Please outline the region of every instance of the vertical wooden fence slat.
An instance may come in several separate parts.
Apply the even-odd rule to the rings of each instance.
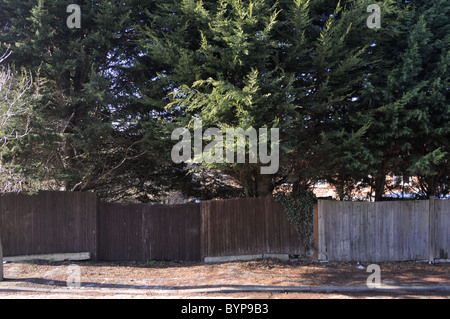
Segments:
[[[326,201],[322,200],[318,201],[317,215],[318,215],[317,219],[317,223],[318,235],[317,234],[318,242],[318,259],[319,261],[323,261],[328,260],[326,245],[326,232],[327,234],[325,227],[326,226],[325,219],[326,205]]]
[[[417,223],[419,226],[420,244],[420,248],[416,248],[417,256],[418,254],[417,260],[427,260],[429,257],[428,251],[430,238],[429,239],[430,225],[430,213],[429,202],[425,201],[416,202],[418,206],[419,218],[419,222]],[[434,211],[434,205],[433,208]]]
[[[210,255],[210,244],[209,246],[210,240],[210,226],[209,228],[210,219],[209,221],[210,213],[209,215],[210,209],[210,202],[206,201],[208,202],[202,202],[200,205],[200,213],[201,227],[200,236],[201,236],[200,240],[200,244],[201,250],[200,249],[201,256],[201,260],[203,260]]]
[[[3,264],[3,250],[1,241],[1,237],[0,239],[0,281],[3,281],[4,277]]]
[[[318,238],[319,233],[319,229],[318,212],[318,204],[315,204],[313,208],[313,231],[314,245],[313,250],[314,248],[313,255],[313,259],[314,261],[318,261],[319,259],[319,236]]]
[[[429,224],[428,245],[428,257],[429,261],[434,259],[435,250],[436,246],[435,239],[436,239],[435,235],[436,231],[435,232],[436,226],[435,228],[436,216],[435,205],[434,196],[431,196],[429,200],[429,218],[428,222]]]

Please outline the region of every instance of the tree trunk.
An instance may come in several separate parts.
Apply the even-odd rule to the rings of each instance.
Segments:
[[[272,183],[272,177],[271,175],[267,175],[257,174],[256,179],[256,196],[259,197],[266,197],[271,195],[272,193],[273,188]]]
[[[384,195],[386,183],[386,171],[384,165],[379,170],[376,175],[375,178],[375,201],[380,201],[383,195]]]
[[[427,196],[428,197],[432,197],[433,197],[433,199],[437,192],[437,185],[438,177],[436,176],[427,176],[426,179],[426,187],[425,192]]]

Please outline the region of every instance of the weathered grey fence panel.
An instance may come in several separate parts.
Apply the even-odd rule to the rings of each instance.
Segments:
[[[433,254],[435,258],[440,259],[449,259],[450,243],[450,205],[449,201],[437,200],[434,201],[435,209],[434,231],[435,229],[434,236]]]
[[[450,240],[449,230],[450,226],[450,201],[407,201],[377,202],[373,203],[363,202],[325,201],[320,199],[318,206],[318,229],[319,233],[316,237],[318,241],[318,259],[333,261],[370,261],[374,262],[393,261],[426,260],[430,258],[448,259]]]

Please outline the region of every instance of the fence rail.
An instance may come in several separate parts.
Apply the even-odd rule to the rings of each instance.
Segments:
[[[380,202],[371,203],[367,202],[351,202],[320,200],[318,206],[316,245],[318,250],[317,255],[319,260],[340,261],[369,261],[373,262],[396,261],[448,259],[450,244],[450,200],[433,200],[415,201]]]

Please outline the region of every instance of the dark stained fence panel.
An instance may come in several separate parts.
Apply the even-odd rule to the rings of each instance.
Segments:
[[[286,254],[297,255],[304,254],[305,250],[294,227],[290,224],[283,208],[271,198],[247,198],[243,199],[237,199],[202,202],[202,247],[204,257],[212,257],[267,254]]]
[[[97,199],[96,194],[92,193],[60,192],[44,191],[35,195],[15,194],[5,194],[0,197],[0,232],[5,256],[13,256],[35,254],[90,252],[93,259],[96,259],[97,243]]]
[[[171,260],[198,261],[201,259],[200,244],[200,204],[183,204],[181,205],[156,205],[148,206],[143,216],[143,228],[145,245],[144,246],[144,255],[146,260]]]
[[[134,260],[139,261],[162,260],[177,260],[200,261],[200,215],[199,204],[167,205],[126,204],[114,203],[101,203],[99,211],[99,251],[100,259],[110,261],[121,261]]]
[[[261,199],[260,205],[264,205],[265,209],[265,223],[266,231],[265,229],[266,241],[265,239],[266,246],[264,250],[264,254],[279,254],[302,255],[306,253],[306,249],[303,244],[299,234],[295,228],[288,220],[287,215],[283,207],[272,198]]]
[[[107,261],[127,261],[172,260],[199,261],[205,257],[265,254],[301,254],[305,252],[297,233],[289,223],[283,208],[271,198],[254,198],[223,200],[177,205],[156,205],[121,203],[107,203],[99,201],[94,193],[68,192],[40,192],[36,195],[6,194],[0,197],[0,230],[5,256],[10,256],[59,253],[91,252],[92,258]]]
[[[146,209],[147,205],[139,204],[105,203],[100,203],[99,206],[99,259],[109,261],[128,261],[132,260],[139,261],[145,260],[142,253],[143,249],[144,239],[142,235],[142,215]]]
[[[210,201],[202,203],[202,212],[204,235],[204,257],[210,257],[229,256],[259,254],[263,253],[265,227],[264,226],[264,208],[257,204],[260,202],[252,197],[247,199],[235,199],[219,201]]]

